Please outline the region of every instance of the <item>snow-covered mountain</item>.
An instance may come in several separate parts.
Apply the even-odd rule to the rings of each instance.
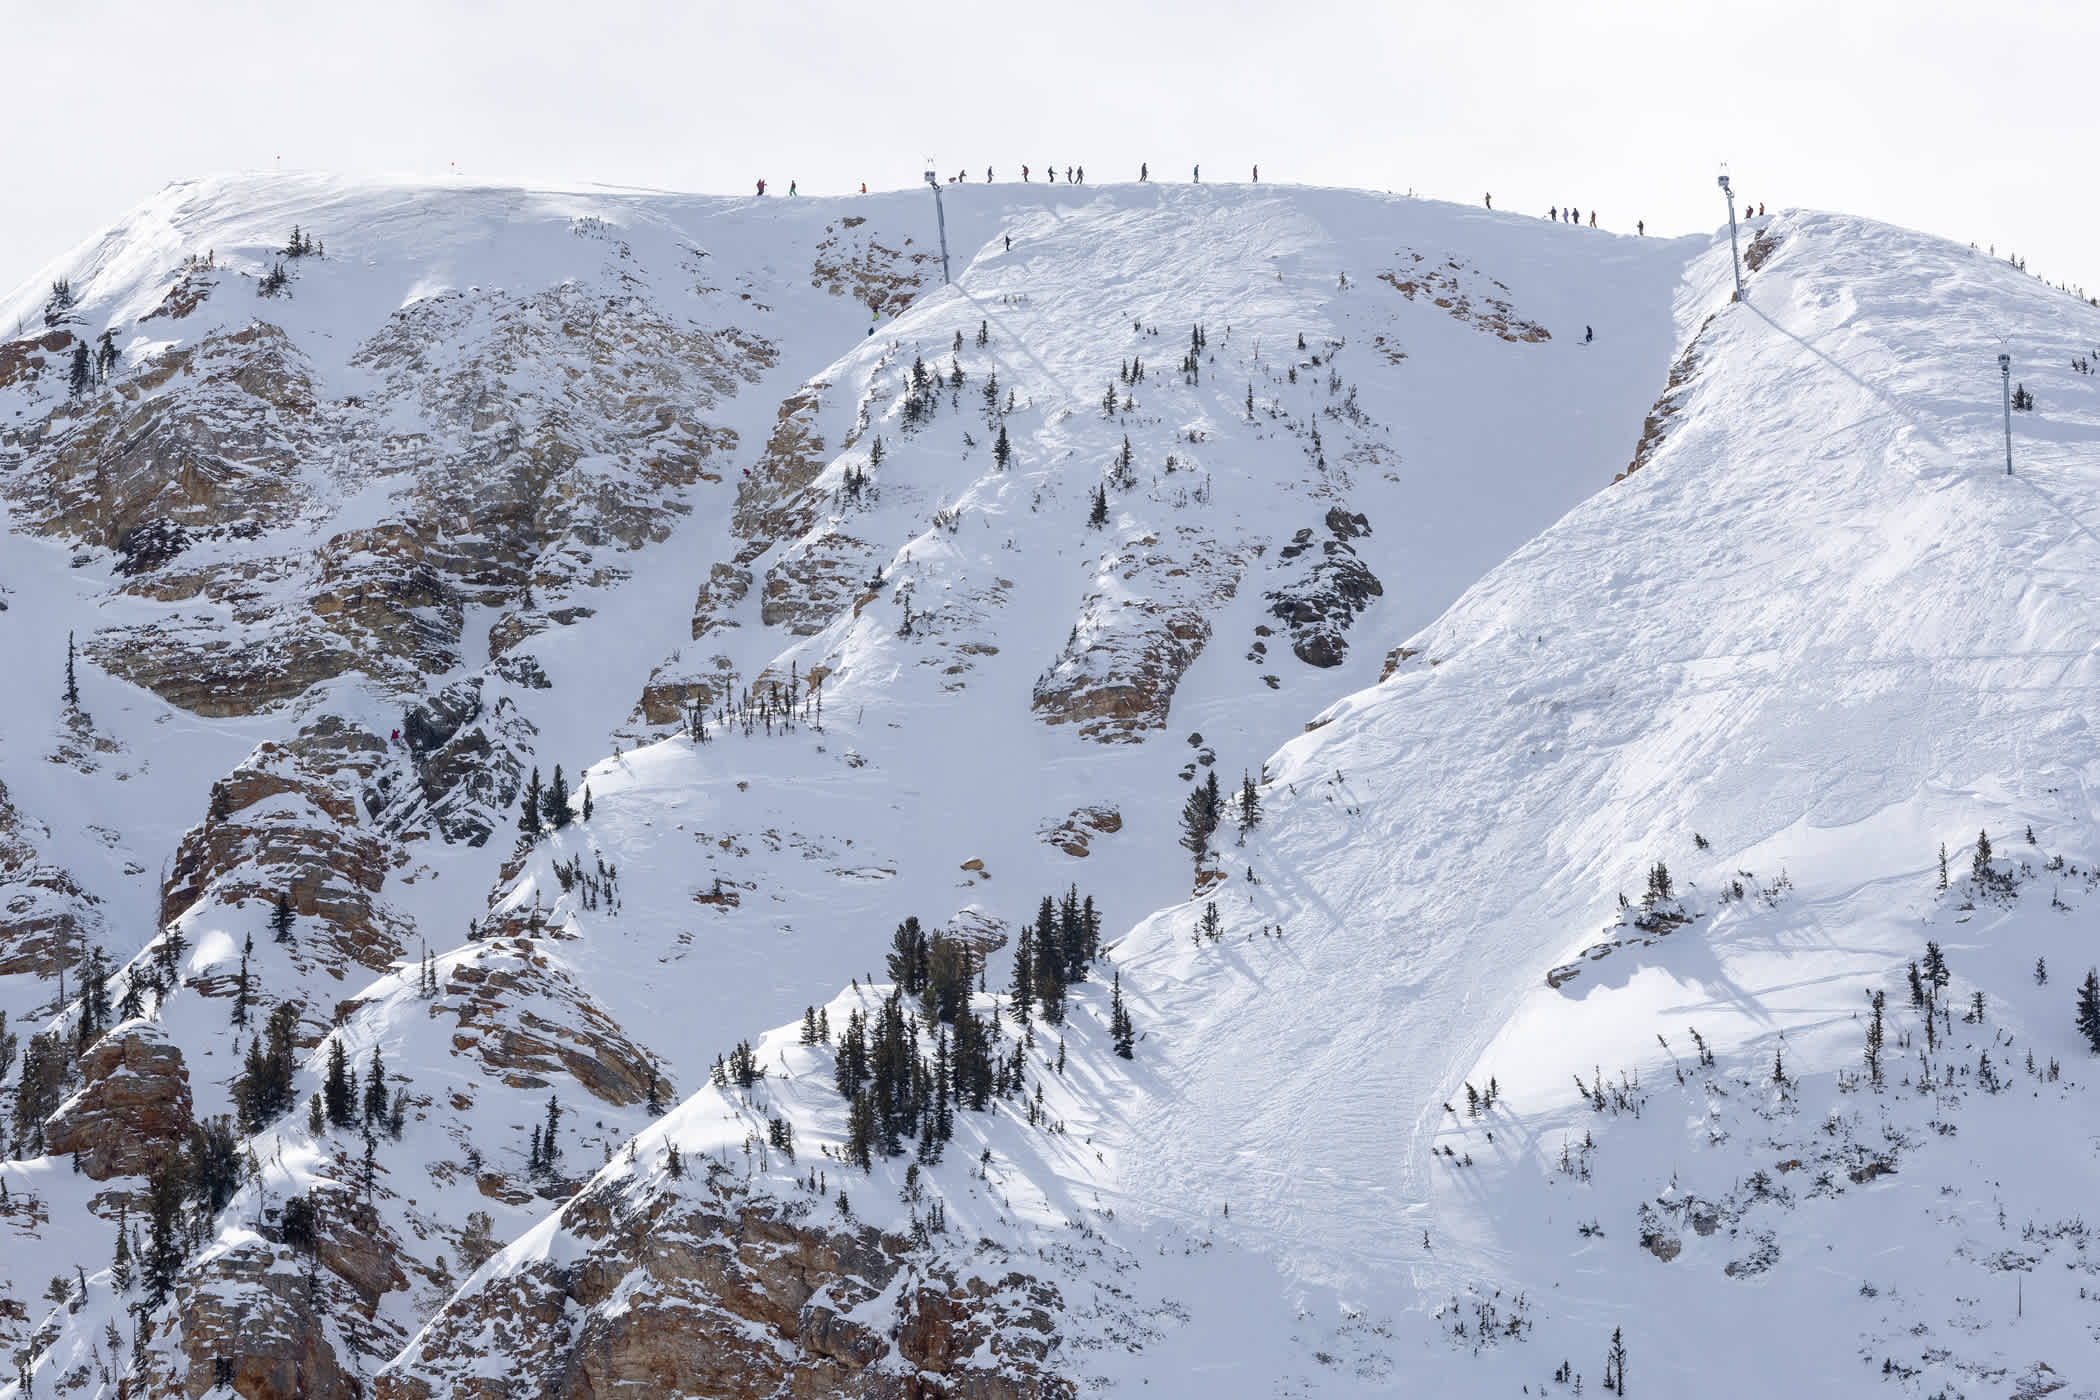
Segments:
[[[828,201],[400,187],[255,177],[173,186],[0,305],[0,483],[11,521],[0,592],[17,677],[0,712],[0,971],[12,1159],[0,1164],[0,1319],[21,1393],[1062,1395],[1196,1384],[1231,1393],[1625,1393],[1851,1393],[1863,1378],[1919,1394],[2100,1394],[2100,1322],[2081,1212],[2093,1178],[2089,1051],[2072,1017],[2097,850],[2084,793],[2094,538],[2081,516],[2100,312],[1970,249],[1847,217],[1787,212],[1745,230],[1750,298],[1734,303],[1727,239],[1650,240],[1408,199],[1293,187],[946,187],[954,285],[942,285],[928,190]],[[1994,357],[2004,348],[2034,397],[2004,476]],[[1932,941],[1949,968],[1929,1037],[1906,968]],[[1061,1006],[1016,1006],[1019,953],[1038,981],[1070,982]],[[560,766],[566,802],[526,833],[518,809]],[[1180,841],[1212,777],[1224,794],[1204,853]],[[1881,1083],[1862,1057],[1882,991]]]

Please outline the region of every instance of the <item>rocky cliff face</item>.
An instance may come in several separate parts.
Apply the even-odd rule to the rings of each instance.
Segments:
[[[193,1120],[189,1078],[180,1049],[151,1024],[137,1024],[102,1038],[83,1056],[79,1067],[85,1085],[45,1121],[45,1149],[54,1156],[71,1156],[81,1173],[96,1181],[148,1174],[180,1148]]]
[[[969,1396],[977,1400],[1064,1400],[1077,1392],[1059,1370],[1057,1317],[1062,1303],[1055,1288],[1013,1272],[985,1279],[923,1242],[814,1219],[821,1203],[755,1199],[717,1162],[689,1177],[660,1179],[637,1193],[621,1180],[601,1180],[564,1207],[554,1224],[562,1244],[471,1283],[379,1379],[381,1400],[428,1400],[441,1395],[582,1399],[626,1390],[721,1397],[816,1395],[892,1400],[929,1395]],[[475,1358],[491,1351],[508,1359],[502,1376],[492,1378]]]

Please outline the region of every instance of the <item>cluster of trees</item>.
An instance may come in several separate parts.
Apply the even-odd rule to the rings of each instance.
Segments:
[[[579,814],[571,807],[571,792],[561,766],[556,764],[551,781],[543,785],[537,765],[533,766],[520,806],[519,829],[526,838],[535,838],[547,831],[560,831],[577,819]],[[581,819],[587,821],[593,816],[593,803],[587,782],[581,793]]]
[[[916,917],[907,918],[894,932],[885,965],[893,986],[873,1015],[855,1008],[836,1040],[834,1081],[849,1106],[846,1158],[866,1169],[877,1155],[900,1156],[915,1137],[919,1162],[936,1163],[953,1134],[956,1110],[986,1111],[994,1099],[1018,1097],[1026,1086],[1026,1048],[1031,1018],[1062,1024],[1069,985],[1086,978],[1100,954],[1101,921],[1093,901],[1073,886],[1062,897],[1046,896],[1018,939],[1011,1008],[1024,1031],[1008,1048],[1000,1007],[983,1017],[970,1006],[973,984],[981,986],[982,966],[970,946],[939,931],[929,933]],[[1135,1034],[1117,977],[1112,994],[1110,1030],[1116,1053],[1131,1058]],[[805,1010],[801,1037],[804,1044],[830,1043],[829,1011]]]
[[[823,674],[814,670],[806,685],[801,678],[798,662],[791,662],[790,678],[784,687],[778,680],[763,681],[727,698],[715,711],[716,728],[741,727],[745,736],[787,734],[804,724],[821,731],[823,714]],[[706,743],[710,738],[705,707],[696,702],[687,712],[684,729],[693,742]],[[879,566],[865,586],[871,592],[882,588],[885,579]]]
[[[1216,772],[1214,768],[1206,774],[1204,782],[1192,791],[1184,801],[1181,817],[1183,847],[1191,852],[1199,876],[1212,848],[1213,841],[1227,813],[1228,801],[1223,794]],[[1251,775],[1243,772],[1243,783],[1238,793],[1231,801],[1243,838],[1260,823],[1261,807],[1258,789]]]
[[[325,255],[324,245],[308,231],[304,231],[295,223],[286,245],[281,251],[284,257],[291,258]]]
[[[1010,1002],[1023,1025],[1038,1009],[1043,1020],[1052,1025],[1063,1023],[1067,986],[1085,980],[1100,951],[1101,920],[1090,896],[1081,897],[1074,885],[1061,899],[1043,896],[1033,925],[1024,925],[1019,936]]]
[[[309,1126],[318,1129],[311,1119],[316,1108],[329,1127],[361,1129],[369,1141],[381,1131],[398,1140],[404,1125],[408,1094],[406,1083],[396,1086],[390,1094],[381,1052],[376,1046],[361,1089],[357,1072],[351,1067],[339,1036],[332,1038],[322,1089],[310,1109]]]

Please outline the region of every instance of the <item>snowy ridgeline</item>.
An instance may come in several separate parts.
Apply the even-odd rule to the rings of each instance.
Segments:
[[[1856,220],[1793,214],[1759,222],[1750,304],[1726,306],[1726,245],[1625,240],[1480,212],[1322,191],[976,191],[950,202],[959,287],[925,282],[916,203],[678,201],[320,189],[216,189],[75,261],[87,329],[143,317],[200,234],[221,263],[268,275],[278,223],[303,217],[329,241],[262,305],[289,329],[319,393],[412,409],[356,349],[404,299],[459,374],[487,373],[478,320],[527,335],[498,295],[575,275],[563,249],[591,246],[590,295],[640,297],[693,332],[768,345],[694,431],[733,433],[612,568],[575,562],[586,529],[541,544],[537,596],[489,597],[437,641],[436,684],[478,677],[520,771],[621,745],[568,783],[593,809],[499,872],[517,791],[478,797],[504,831],[485,848],[412,839],[440,799],[355,826],[395,866],[371,920],[404,956],[377,983],[310,922],[284,945],[268,929],[268,822],[314,830],[325,789],[241,808],[214,885],[136,965],[182,964],[140,1007],[187,1057],[199,1115],[231,1110],[246,1039],[225,997],[343,1006],[340,1028],[308,1052],[190,1254],[191,1286],[228,1302],[319,1277],[328,1349],[391,1383],[503,1370],[502,1351],[462,1340],[598,1248],[599,1214],[698,1200],[758,1202],[806,1230],[890,1232],[913,1278],[1017,1272],[1060,1290],[1045,1371],[1134,1391],[1214,1367],[1227,1386],[1298,1393],[1573,1393],[1619,1374],[1646,1393],[1829,1393],[1851,1374],[1928,1394],[2089,1393],[2097,1365],[2078,1186],[2091,1180],[2087,1051],[2071,1019],[2094,848],[2082,793],[2093,538],[2077,516],[2099,314],[1968,251]],[[118,756],[34,786],[55,740],[0,745],[0,773],[94,895],[138,906],[213,779],[301,720],[200,718],[88,671],[86,707]],[[24,1311],[44,1387],[238,1354],[205,1317],[116,1340],[105,1189],[51,1157],[7,1164],[13,1297],[76,1269],[88,1284]],[[910,915],[984,953],[987,1094],[892,1122],[839,1091],[838,1044],[855,1014],[882,1021],[889,931]],[[1039,895],[1074,883],[1097,898],[1105,936],[1061,1023],[1015,1023],[1010,963]],[[28,541],[8,586],[68,631],[157,615],[99,559]],[[402,510],[348,450],[300,522],[267,521],[282,552]],[[2008,337],[2025,364],[2020,476],[1992,475],[1995,377],[1946,348]],[[1266,815],[1239,841],[1232,802],[1192,881],[1178,817],[1193,786],[1248,770]],[[337,1046],[349,1071],[384,1057],[402,1121],[308,1123]],[[955,1019],[903,1025],[902,1083],[955,1077]],[[1982,825],[1999,836],[1995,875],[1935,892],[1934,848]],[[384,734],[400,702],[393,676],[302,700]],[[285,1213],[304,1198],[382,1248],[302,1251]],[[1931,939],[1953,970],[1929,1044],[1904,971]],[[882,1335],[908,1297],[892,1279],[838,1313]],[[27,699],[9,734],[66,734],[55,704]],[[1862,1061],[1873,990],[1885,993],[1881,1085]],[[83,836],[122,777],[153,800]],[[200,735],[192,751],[139,760],[166,723]],[[1116,979],[1133,1018],[1132,1059],[1113,1053]],[[10,990],[18,1028],[56,988]],[[67,395],[47,378],[20,401],[48,413]],[[619,1316],[641,1278],[588,1313]]]

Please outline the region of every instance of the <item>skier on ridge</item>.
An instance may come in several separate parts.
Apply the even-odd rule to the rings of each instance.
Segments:
[[[1141,162],[1140,179],[1140,183],[1148,182],[1149,175],[1148,164]]]
[[[758,197],[763,197],[765,193],[765,187],[766,183],[764,179],[758,179],[756,183],[756,193]]]
[[[1492,211],[1492,195],[1489,191],[1485,196],[1484,200],[1486,209]]]
[[[1024,182],[1029,182],[1029,177],[1030,167],[1024,164],[1021,168]]]
[[[1192,183],[1200,183],[1200,164],[1196,164],[1192,170]]]

